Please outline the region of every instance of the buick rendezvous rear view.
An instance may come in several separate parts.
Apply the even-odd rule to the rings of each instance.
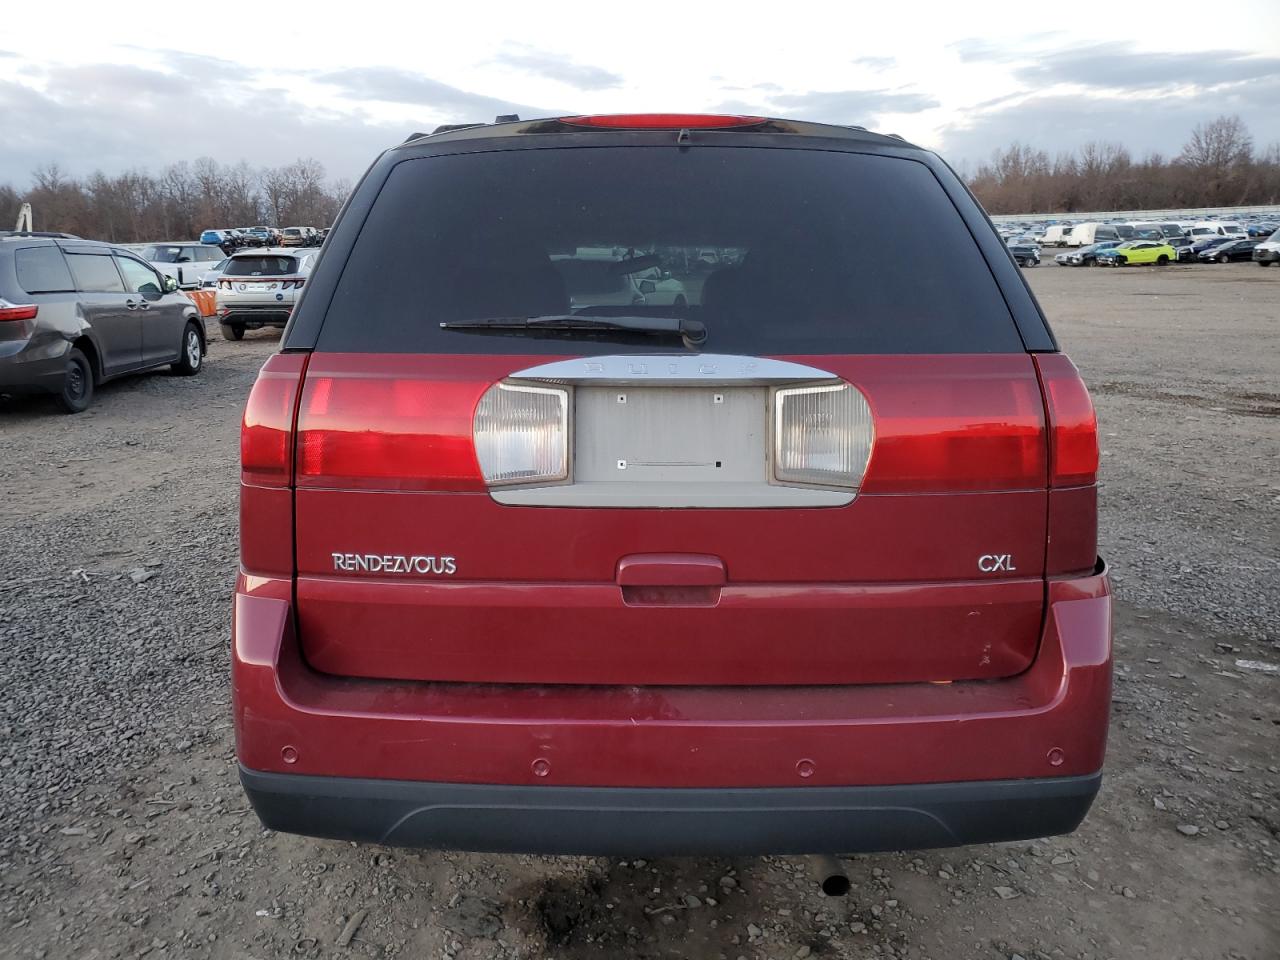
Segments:
[[[274,829],[334,838],[473,850],[608,854],[844,853],[1032,838],[1074,830],[1101,782],[1111,686],[1110,586],[1096,549],[1097,436],[1091,400],[988,219],[949,168],[930,152],[855,128],[743,117],[638,114],[479,125],[411,138],[375,161],[345,207],[247,404],[242,435],[241,562],[234,607],[234,697],[241,779],[262,822]],[[921,234],[947,255],[920,259]]]

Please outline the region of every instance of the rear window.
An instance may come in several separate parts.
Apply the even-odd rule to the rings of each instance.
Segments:
[[[507,353],[572,354],[670,349],[668,340],[606,337],[604,347],[548,334],[509,336],[440,329],[443,322],[498,317],[557,315],[685,315],[706,323],[706,352],[753,354],[1012,352],[1024,349],[998,287],[959,214],[927,166],[911,160],[832,151],[715,147],[678,151],[659,146],[506,151],[408,160],[396,165],[377,198],[343,270],[318,338],[319,349],[356,352]]]
[[[298,258],[276,255],[256,255],[231,258],[223,272],[226,276],[277,276],[293,274],[297,271]]]
[[[15,253],[15,266],[19,285],[26,293],[33,294],[75,291],[75,284],[60,250],[52,245],[18,249]]]

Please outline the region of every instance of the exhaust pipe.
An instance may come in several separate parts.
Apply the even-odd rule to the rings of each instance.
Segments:
[[[815,877],[818,881],[823,894],[829,897],[843,897],[851,890],[851,883],[842,862],[832,855],[814,855],[809,858],[810,867]]]

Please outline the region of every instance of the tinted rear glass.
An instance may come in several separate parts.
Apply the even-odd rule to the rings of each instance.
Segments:
[[[29,294],[75,291],[75,285],[62,254],[58,248],[51,245],[20,249],[15,252],[15,265],[19,286]]]
[[[223,272],[228,276],[277,276],[295,273],[297,268],[297,259],[289,256],[262,255],[231,258]]]
[[[608,147],[511,151],[407,160],[396,166],[376,200],[345,266],[331,260],[320,268],[343,270],[318,339],[319,349],[376,352],[581,354],[601,348],[548,334],[513,337],[441,329],[440,323],[481,318],[566,314],[689,315],[707,324],[707,352],[758,354],[1022,351],[1022,344],[1000,292],[960,216],[929,169],[916,161],[870,155],[793,149]],[[669,341],[608,339],[608,351],[666,348]]]

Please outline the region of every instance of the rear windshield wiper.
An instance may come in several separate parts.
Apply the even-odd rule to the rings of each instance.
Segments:
[[[525,331],[540,332],[544,331],[598,333],[604,331],[616,331],[656,336],[680,336],[689,347],[699,345],[706,341],[707,333],[705,326],[701,321],[678,317],[616,316],[601,317],[568,314],[564,315],[518,316],[464,319],[439,323],[442,329],[481,331]]]

